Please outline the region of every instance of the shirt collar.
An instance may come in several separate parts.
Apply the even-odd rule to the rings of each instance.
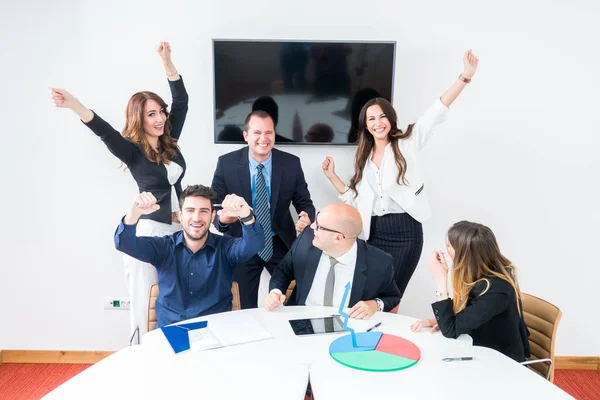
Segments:
[[[259,162],[255,160],[252,156],[250,152],[248,152],[248,155],[249,163],[252,168],[252,169],[256,169],[259,163]],[[259,164],[263,164],[266,168],[267,167],[271,164],[272,156],[272,150],[268,158],[261,163]]]
[[[207,234],[207,240],[202,248],[206,247],[204,246],[209,246],[214,249],[216,248],[215,239],[215,235],[209,230]],[[181,245],[185,246],[184,236],[184,232],[183,231],[179,231],[174,234],[175,242],[175,246],[177,246]]]
[[[336,257],[337,262],[345,265],[350,267],[354,267],[356,263],[357,257],[357,242],[355,241],[353,245],[348,252],[338,257]]]

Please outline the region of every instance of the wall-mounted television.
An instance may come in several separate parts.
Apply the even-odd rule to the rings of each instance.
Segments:
[[[268,112],[274,120],[277,144],[356,144],[358,115],[363,105],[373,97],[383,97],[390,101],[393,89],[395,42],[286,41],[228,40],[214,39],[213,44],[214,92],[214,143],[244,143],[243,132],[245,119],[250,112],[259,109]]]

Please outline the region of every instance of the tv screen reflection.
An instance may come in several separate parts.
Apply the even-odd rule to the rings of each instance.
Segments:
[[[382,97],[390,101],[393,87],[394,42],[295,42],[214,40],[213,45],[214,52],[215,128],[215,143],[244,143],[243,131],[245,119],[250,112],[260,110],[267,112],[273,120],[276,130],[276,143],[291,144],[356,144],[358,117],[364,103],[376,97]]]

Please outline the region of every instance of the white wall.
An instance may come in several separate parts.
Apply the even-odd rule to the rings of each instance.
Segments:
[[[189,164],[185,182],[210,184],[217,156],[239,146],[213,145],[211,38],[371,40],[397,40],[394,104],[404,125],[415,120],[461,71],[461,53],[471,46],[482,60],[477,76],[454,105],[448,122],[441,126],[422,154],[434,215],[425,225],[425,253],[402,303],[401,313],[428,317],[436,288],[424,262],[431,251],[443,245],[445,230],[456,220],[467,219],[488,224],[496,233],[504,253],[519,266],[522,289],[552,301],[564,312],[556,350],[561,355],[600,355],[598,308],[599,261],[596,253],[600,221],[598,180],[600,139],[595,114],[598,104],[600,60],[597,49],[599,7],[597,1],[573,1],[557,5],[542,1],[507,1],[497,5],[465,0],[449,2],[365,1],[231,1],[209,2],[145,0],[124,2],[68,0],[58,2],[24,1],[4,5],[1,19],[3,90],[1,94],[4,144],[2,160],[2,221],[6,228],[1,240],[0,293],[0,349],[119,349],[127,344],[127,312],[102,310],[102,297],[127,295],[121,259],[112,242],[112,233],[136,192],[134,182],[97,138],[67,110],[54,109],[49,99],[49,86],[65,87],[121,130],[126,102],[132,93],[146,88],[169,98],[168,89],[154,45],[162,39],[172,42],[174,63],[184,77],[190,96],[190,110],[180,145]],[[324,155],[334,156],[343,176],[349,177],[354,147],[280,147],[300,156],[317,209],[337,199],[319,168]]]

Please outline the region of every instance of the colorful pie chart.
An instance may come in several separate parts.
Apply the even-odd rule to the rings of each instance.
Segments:
[[[348,367],[366,371],[379,372],[384,372],[395,371],[408,368],[414,365],[419,361],[421,354],[420,349],[413,343],[403,338],[396,336],[379,332],[367,332],[356,334],[356,346],[354,346],[351,335],[346,335],[335,340],[330,345],[329,352],[332,358],[341,364]]]

